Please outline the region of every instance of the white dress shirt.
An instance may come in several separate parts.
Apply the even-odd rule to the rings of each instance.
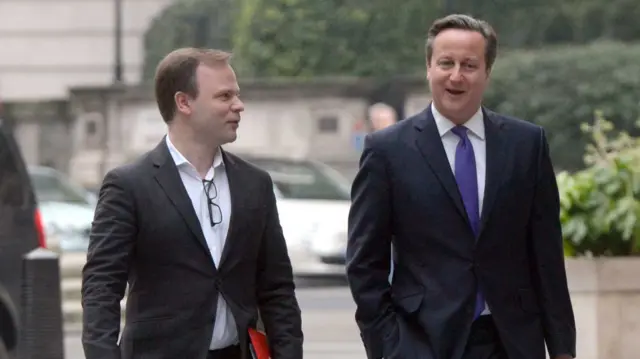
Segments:
[[[486,148],[485,129],[483,119],[483,114],[480,108],[463,126],[467,128],[470,141],[473,147],[475,157],[478,186],[479,214],[482,215],[482,210],[486,181]],[[434,104],[432,102],[431,110],[445,150],[452,171],[455,175],[455,157],[456,151],[460,138],[450,130],[457,126],[451,121],[438,112]],[[488,307],[485,303],[485,309],[482,314],[491,314]]]
[[[175,147],[167,134],[166,143],[170,153],[177,167],[184,186],[188,194],[199,221],[208,246],[216,266],[218,268],[229,227],[229,221],[231,213],[231,200],[228,180],[221,152],[217,152],[212,166],[203,180],[196,169]],[[217,306],[217,310],[210,347],[211,350],[224,348],[238,343],[238,335],[235,320],[223,297],[219,295]],[[213,181],[216,189],[211,188],[209,193],[212,198],[217,192],[217,196],[213,200],[220,208],[222,215],[222,222],[212,227],[210,219],[207,196],[202,180]],[[216,207],[211,210],[217,211]]]

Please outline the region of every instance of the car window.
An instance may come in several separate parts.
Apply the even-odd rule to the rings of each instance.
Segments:
[[[269,160],[263,159],[258,159],[250,161],[268,172],[273,180],[276,191],[282,198],[297,199],[328,200],[350,200],[347,181],[329,167],[306,161]]]
[[[19,155],[9,141],[10,141],[2,131],[0,131],[0,204],[4,207],[22,207],[26,205],[28,200],[28,183],[22,176],[21,168],[22,166]]]
[[[90,204],[86,193],[66,182],[54,174],[32,172],[30,175],[35,194],[39,202],[59,202],[85,204]]]

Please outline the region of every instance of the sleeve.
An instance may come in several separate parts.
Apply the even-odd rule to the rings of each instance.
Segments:
[[[356,320],[360,329],[365,348],[369,358],[379,358],[388,349],[383,348],[389,343],[397,342],[398,325],[391,299],[389,277],[391,266],[392,213],[390,183],[385,164],[385,160],[374,147],[371,135],[365,137],[365,144],[360,160],[360,167],[352,185],[352,202],[349,214],[348,227],[347,266],[347,278],[356,306]]]
[[[271,357],[281,359],[297,359],[303,357],[303,339],[301,313],[295,294],[295,287],[291,262],[289,256],[286,243],[280,223],[272,181],[269,178],[265,196],[267,200],[267,220],[260,246],[258,257],[257,276],[257,300],[261,316],[270,347]]]
[[[547,346],[551,358],[562,354],[576,356],[576,336],[575,321],[568,286],[564,260],[563,241],[559,214],[560,210],[558,188],[549,153],[549,148],[544,130],[541,130],[538,158],[537,181],[530,223],[530,231],[529,235],[532,251],[534,281],[543,312],[543,324]]]
[[[91,230],[87,258],[82,274],[83,329],[82,340],[86,359],[120,359],[120,351],[117,344],[120,329],[121,313],[120,303],[125,293],[129,269],[137,230],[135,209],[133,197],[128,191],[122,177],[117,174],[117,170],[112,170],[106,176],[102,184]]]

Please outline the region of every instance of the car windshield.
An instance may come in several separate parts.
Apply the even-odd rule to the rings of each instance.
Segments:
[[[277,190],[281,194],[283,198],[294,199],[325,200],[350,200],[348,181],[344,178],[336,171],[325,165],[308,161],[298,161],[255,159],[250,161],[270,174]]]
[[[37,172],[31,172],[30,177],[34,188],[35,194],[39,202],[59,202],[83,204],[91,204],[87,195],[82,189],[67,181],[65,181],[54,174],[49,174]]]

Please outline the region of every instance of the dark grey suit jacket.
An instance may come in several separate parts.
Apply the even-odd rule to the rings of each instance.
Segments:
[[[224,297],[236,321],[244,358],[248,358],[248,327],[255,327],[259,312],[269,337],[273,357],[280,359],[301,359],[302,355],[301,313],[295,296],[291,264],[279,221],[271,179],[267,173],[231,154],[223,152],[231,192],[232,212],[229,231],[219,267],[215,266],[190,200],[164,140],[158,146],[135,163],[114,169],[106,175],[101,188],[90,239],[87,262],[83,270],[82,299],[84,310],[82,337],[86,359],[172,359],[179,358],[206,359],[215,318],[218,293]],[[126,323],[119,345],[120,304],[128,281],[129,288],[126,310]]]
[[[575,354],[575,322],[567,286],[560,225],[558,191],[543,129],[532,124],[484,110],[486,141],[486,184],[479,239],[473,234],[431,110],[427,108],[415,116],[368,136],[352,191],[347,258],[348,279],[357,307],[356,317],[369,358],[406,359],[460,359],[463,353],[473,319],[476,288],[480,286],[490,307],[502,341],[510,358],[525,359],[545,359],[545,340],[551,354]],[[391,286],[388,280],[391,241],[394,249],[394,273]]]

